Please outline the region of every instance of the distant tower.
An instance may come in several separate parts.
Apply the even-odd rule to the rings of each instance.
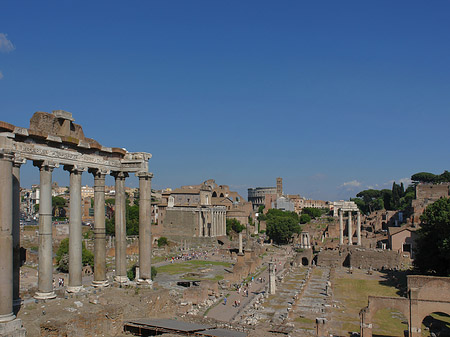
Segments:
[[[279,176],[276,180],[276,191],[278,196],[284,195],[283,194],[282,178],[280,177]]]

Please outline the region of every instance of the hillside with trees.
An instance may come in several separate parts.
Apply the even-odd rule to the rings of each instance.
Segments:
[[[349,199],[355,202],[363,214],[368,214],[374,211],[383,209],[390,210],[398,210],[407,211],[410,206],[412,201],[415,197],[415,186],[411,185],[405,189],[403,183],[399,185],[394,182],[391,190],[387,189],[378,190],[374,189],[363,190],[357,194],[355,198]]]

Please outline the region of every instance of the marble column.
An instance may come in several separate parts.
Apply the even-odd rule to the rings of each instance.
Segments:
[[[81,181],[83,168],[72,166],[65,166],[64,169],[70,173],[70,197],[69,210],[70,214],[69,223],[69,282],[67,288],[67,292],[79,292],[82,288],[82,229],[81,186]]]
[[[13,228],[13,184],[12,171],[13,155],[6,153],[0,153],[0,252],[1,256],[0,261],[0,323],[8,322],[14,320],[15,316],[13,312],[13,238],[12,234]]]
[[[344,234],[343,217],[343,210],[341,209],[339,209],[339,244],[342,245],[344,244]]]
[[[53,290],[53,271],[52,228],[52,171],[59,165],[46,161],[41,161],[32,163],[40,168],[40,189],[39,212],[39,260],[38,283],[38,290],[35,295],[34,298],[41,300],[45,300],[57,297]]]
[[[243,241],[242,232],[239,232],[239,252],[238,252],[241,256],[243,253]]]
[[[151,224],[151,180],[153,176],[151,173],[146,172],[142,172],[137,174],[139,178],[139,252],[139,264],[140,276],[138,280],[139,283],[146,283],[151,284],[151,265],[152,247]]]
[[[126,210],[125,205],[126,201],[125,192],[125,180],[129,173],[121,172],[116,172],[112,174],[115,178],[115,267],[116,267],[114,280],[119,283],[127,283],[128,281],[126,265]]]
[[[94,279],[92,283],[93,287],[105,287],[109,285],[106,275],[106,238],[105,215],[105,176],[109,172],[96,169],[90,170],[94,177]]]
[[[13,244],[13,304],[15,308],[19,308],[21,303],[20,294],[19,295],[20,285],[20,269],[21,265],[20,246],[20,166],[26,162],[26,159],[15,156],[13,163],[12,172],[13,196],[13,226],[12,230]]]
[[[275,267],[273,262],[269,262],[269,288],[268,293],[271,294],[275,294],[276,290],[276,284],[275,280],[276,278],[275,271]]]
[[[217,225],[216,218],[216,211],[212,210],[212,231],[211,236],[214,237],[216,236],[216,223]]]
[[[361,226],[360,213],[358,210],[357,215],[357,245],[360,246],[361,246]]]
[[[348,244],[349,246],[353,245],[353,237],[352,220],[352,212],[350,211],[348,211]]]

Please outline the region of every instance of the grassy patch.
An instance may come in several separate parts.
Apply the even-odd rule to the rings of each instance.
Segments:
[[[227,262],[213,261],[191,260],[193,261],[188,261],[180,263],[173,263],[158,267],[157,268],[158,273],[167,273],[171,275],[180,274],[188,272],[192,272],[205,267],[206,266],[222,266],[230,269],[231,264]]]
[[[403,314],[395,310],[385,308],[380,310],[375,314],[374,321],[374,325],[373,334],[380,333],[391,336],[404,336],[403,331],[408,329],[408,325],[402,322],[407,321],[407,318],[403,317]]]
[[[315,320],[304,317],[298,317],[294,319],[295,322],[305,324],[315,324]]]
[[[359,312],[362,308],[367,306],[369,295],[376,296],[398,297],[396,288],[391,286],[382,285],[378,280],[364,279],[357,279],[355,274],[354,278],[336,278],[334,281],[334,295],[335,299],[341,302],[341,311],[336,318],[338,321],[342,322],[342,328],[345,333],[352,331],[359,331]],[[390,336],[400,336],[403,332],[402,323],[402,318],[393,318],[393,312],[380,312],[381,317],[378,321],[383,321],[383,333]],[[384,319],[389,321],[384,325]],[[398,331],[402,332],[398,335]]]

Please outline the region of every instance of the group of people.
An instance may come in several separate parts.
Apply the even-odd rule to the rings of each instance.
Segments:
[[[65,281],[63,277],[59,277],[58,280],[58,287],[64,287],[64,283]],[[56,285],[55,279],[53,279],[53,280],[53,286],[55,289]]]

